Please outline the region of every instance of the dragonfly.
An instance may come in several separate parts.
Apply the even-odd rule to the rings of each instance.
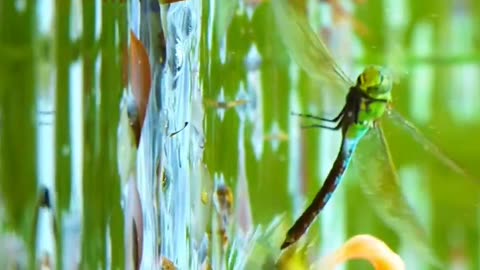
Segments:
[[[347,90],[345,103],[339,114],[333,118],[320,117],[310,114],[292,114],[320,122],[304,128],[321,128],[331,130],[340,130],[342,135],[341,145],[336,159],[320,190],[306,209],[287,232],[285,239],[281,245],[281,250],[286,248],[298,241],[328,202],[347,170],[353,155],[359,144],[369,133],[373,133],[374,140],[380,146],[387,164],[389,175],[377,180],[382,183],[367,183],[367,187],[382,203],[376,203],[378,212],[385,222],[405,240],[415,244],[419,250],[434,260],[435,255],[431,255],[426,234],[401,190],[393,161],[381,122],[385,118],[394,121],[396,125],[405,128],[411,136],[442,163],[461,175],[473,179],[465,170],[449,157],[436,145],[424,136],[416,126],[407,120],[392,107],[393,75],[385,68],[378,66],[368,66],[358,77],[355,83],[345,74],[332,57],[327,47],[311,28],[305,16],[286,0],[277,0],[272,2],[276,25],[281,31],[282,39],[294,61],[310,75],[323,81],[333,88]]]

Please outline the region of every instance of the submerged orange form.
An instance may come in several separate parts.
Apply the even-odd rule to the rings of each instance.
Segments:
[[[138,143],[146,112],[151,86],[151,71],[149,59],[147,51],[140,40],[135,35],[131,30],[130,33],[130,49],[129,70],[132,89],[136,102],[138,117],[138,123],[133,124],[136,137]]]
[[[351,259],[363,259],[368,261],[373,265],[375,270],[405,270],[405,265],[402,259],[395,253],[382,241],[370,235],[357,235],[348,240],[342,247],[333,253],[322,259],[320,266],[315,269],[330,270],[334,270],[339,265]]]

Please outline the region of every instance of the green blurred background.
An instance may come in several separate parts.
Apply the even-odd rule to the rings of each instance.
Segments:
[[[52,188],[56,222],[56,255],[74,248],[81,259],[81,269],[102,268],[122,269],[124,265],[123,213],[121,201],[122,184],[117,163],[117,130],[120,119],[120,100],[126,87],[122,80],[123,55],[132,26],[128,19],[139,15],[131,10],[132,1],[46,1],[45,7],[35,1],[0,1],[0,224],[3,247],[21,243],[23,266],[31,266],[43,256],[38,255],[36,216],[39,186],[47,185]],[[276,215],[285,214],[290,225],[318,190],[336,155],[340,134],[314,130],[300,130],[301,121],[290,115],[291,111],[335,115],[342,107],[343,97],[324,95],[316,81],[293,62],[280,38],[282,31],[276,27],[269,1],[190,1],[172,3],[190,8],[201,6],[192,19],[199,32],[192,39],[192,47],[198,48],[198,55],[186,53],[200,74],[191,78],[199,81],[203,100],[212,101],[247,100],[246,104],[225,109],[206,105],[203,125],[205,136],[203,159],[211,175],[222,175],[233,191],[242,174],[247,178],[254,224],[268,224]],[[294,1],[305,6],[315,31],[323,38],[342,68],[354,79],[366,64],[388,65],[400,75],[394,90],[394,106],[474,177],[480,179],[478,136],[480,132],[479,86],[480,70],[480,1],[397,1],[393,0],[333,1]],[[478,183],[474,183],[440,163],[409,135],[391,124],[386,123],[386,132],[404,192],[433,239],[433,248],[450,270],[456,263],[470,269],[480,269],[479,220],[477,205],[479,200]],[[359,233],[370,233],[380,238],[403,256],[410,269],[429,269],[411,250],[407,243],[401,244],[397,235],[377,218],[358,184],[362,179],[362,161],[374,157],[358,152],[346,177],[308,235],[323,254],[336,248],[349,237]],[[71,219],[74,224],[81,224],[81,232],[67,233]],[[55,256],[56,265],[67,265],[71,257]],[[53,133],[41,134],[41,126],[53,126]],[[139,12],[159,12],[152,0],[150,8]],[[363,269],[366,264],[354,263],[352,269]],[[70,234],[81,238],[74,241],[65,240]],[[161,91],[154,82],[155,91]]]

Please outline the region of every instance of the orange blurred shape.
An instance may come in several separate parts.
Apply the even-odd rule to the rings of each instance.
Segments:
[[[131,86],[137,105],[139,127],[135,128],[135,133],[138,141],[140,137],[141,127],[142,129],[151,87],[151,72],[149,60],[147,52],[141,41],[136,37],[134,33],[130,30],[130,53],[129,70]]]
[[[161,256],[161,269],[164,270],[176,270],[177,268],[173,262],[167,258],[163,256]]]
[[[361,259],[366,260],[373,265],[375,270],[405,270],[405,265],[402,259],[395,253],[382,241],[370,235],[357,235],[348,240],[343,246],[332,254],[324,257],[316,269],[329,270],[334,270],[339,265],[351,259]]]

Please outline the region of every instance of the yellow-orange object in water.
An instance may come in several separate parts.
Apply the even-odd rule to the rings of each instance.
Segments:
[[[151,68],[147,51],[140,40],[135,35],[131,30],[130,33],[130,48],[129,71],[131,87],[135,98],[138,116],[138,121],[132,121],[132,127],[135,133],[137,144],[138,145],[147,107],[151,86]]]
[[[161,268],[159,269],[166,270],[176,270],[177,268],[173,262],[167,258],[163,256],[160,257],[161,263]]]
[[[214,203],[218,216],[219,224],[219,228],[218,232],[221,240],[222,246],[225,250],[229,242],[229,239],[227,233],[227,228],[229,224],[230,218],[232,214],[233,202],[233,194],[231,189],[222,182],[216,184],[215,190]]]
[[[241,99],[233,101],[225,102],[227,101],[219,101],[211,100],[207,98],[204,99],[204,104],[209,107],[212,107],[220,109],[230,109],[235,107],[244,105],[248,103],[248,100]]]
[[[370,235],[358,235],[351,238],[340,248],[338,250],[322,259],[319,266],[314,269],[333,270],[339,265],[351,259],[361,259],[369,261],[369,263],[373,265],[375,270],[406,270],[405,265],[402,259],[395,253],[382,241]]]

